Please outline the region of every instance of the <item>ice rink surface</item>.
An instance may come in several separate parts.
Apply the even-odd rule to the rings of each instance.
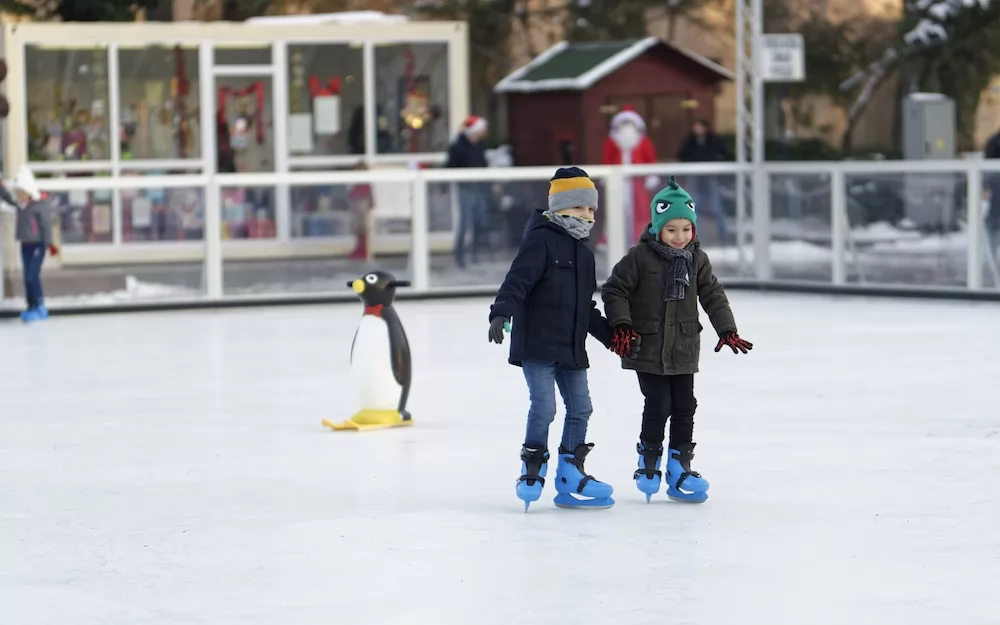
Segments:
[[[416,363],[411,406],[414,428],[364,433],[334,433],[319,426],[321,418],[346,419],[356,407],[347,379],[349,350],[361,305],[53,318],[40,326],[0,323],[0,621],[5,625],[467,625],[551,624],[976,625],[1000,621],[1000,337],[1000,305],[730,293],[741,334],[756,345],[750,356],[711,352],[716,338],[705,316],[694,466],[712,483],[709,501],[701,506],[670,502],[663,494],[647,505],[632,481],[642,401],[635,378],[591,338],[591,474],[616,486],[617,506],[604,512],[556,509],[551,484],[527,515],[514,495],[528,397],[520,370],[506,364],[507,348],[486,343],[488,299],[398,303]],[[557,447],[561,415],[550,436]]]

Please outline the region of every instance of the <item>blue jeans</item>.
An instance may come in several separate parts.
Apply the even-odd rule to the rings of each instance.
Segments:
[[[548,448],[549,427],[555,418],[556,412],[555,386],[557,385],[566,408],[561,444],[564,449],[571,451],[585,442],[589,418],[593,411],[588,385],[587,370],[570,368],[554,362],[524,361],[521,366],[528,386],[530,403],[524,444],[529,447]]]
[[[43,297],[42,284],[40,276],[47,249],[45,245],[33,243],[21,243],[21,254],[25,293],[28,309],[34,309],[38,307]]]
[[[483,241],[486,225],[486,218],[488,209],[486,198],[477,190],[467,190],[461,189],[459,193],[459,217],[454,252],[457,265],[461,267],[465,265],[466,236],[472,234],[472,256],[474,261]]]

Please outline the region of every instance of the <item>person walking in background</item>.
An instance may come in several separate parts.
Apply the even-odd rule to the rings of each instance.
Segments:
[[[455,183],[458,192],[459,216],[454,252],[456,263],[459,267],[465,268],[465,245],[468,234],[472,234],[472,254],[474,263],[478,246],[483,240],[487,212],[490,183],[485,181]],[[463,125],[462,131],[449,147],[445,168],[484,168],[488,166],[483,142],[488,126],[485,118],[470,116]]]
[[[989,196],[988,212],[985,221],[990,242],[991,252],[995,252],[1000,239],[1000,173],[984,173],[984,180]],[[996,132],[988,141],[984,150],[984,159],[1000,159],[1000,132]]]
[[[0,200],[9,206],[8,210],[16,211],[16,222],[15,235],[20,244],[25,293],[28,308],[22,314],[22,321],[29,322],[41,320],[48,318],[48,311],[44,305],[41,273],[46,251],[58,256],[59,249],[53,244],[49,202],[43,200],[35,178],[27,165],[22,165],[11,184],[16,197],[12,197],[5,187],[0,183]]]
[[[729,161],[733,159],[718,137],[712,130],[707,120],[699,119],[693,123],[690,133],[678,152],[677,159],[682,162],[712,162]],[[728,244],[728,230],[717,177],[713,175],[693,175],[685,182],[692,191],[692,195],[698,198],[698,208],[711,215],[716,224],[717,233],[720,245]]]

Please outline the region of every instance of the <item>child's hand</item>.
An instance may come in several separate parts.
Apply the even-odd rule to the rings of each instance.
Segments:
[[[637,359],[641,342],[641,337],[632,326],[625,324],[617,326],[613,329],[613,334],[611,350],[621,358]]]
[[[509,318],[501,316],[496,316],[490,321],[489,340],[490,342],[494,342],[498,344],[502,344],[504,337],[504,331],[510,329],[509,322]]]
[[[725,344],[727,345],[732,349],[733,353],[738,353],[738,350],[745,354],[753,348],[753,344],[739,337],[739,335],[734,331],[730,331],[722,334],[714,351],[719,352]]]
[[[59,249],[56,245],[52,244],[49,244],[48,249],[50,255],[54,256],[58,256],[59,254]]]

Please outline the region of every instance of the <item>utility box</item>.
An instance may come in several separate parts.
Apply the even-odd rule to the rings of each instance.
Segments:
[[[903,103],[903,154],[905,159],[950,159],[956,157],[956,117],[955,104],[953,100],[941,94],[925,93],[915,93],[907,96]]]
[[[903,104],[903,155],[906,160],[956,159],[956,114],[954,101],[943,94],[929,93],[912,93],[905,98]],[[930,174],[924,173],[904,174],[903,197],[906,215],[922,229],[945,232],[953,229],[956,224],[957,204],[959,200],[958,188],[966,186],[963,176],[953,173]]]

